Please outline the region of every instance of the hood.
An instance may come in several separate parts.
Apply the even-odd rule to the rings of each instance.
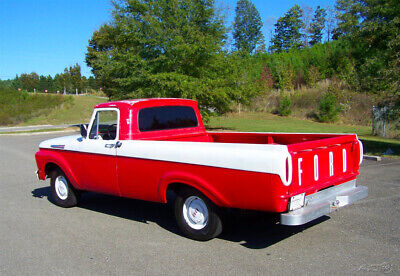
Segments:
[[[47,140],[44,141],[39,144],[39,148],[58,149],[62,150],[65,149],[74,150],[75,146],[79,141],[83,137],[80,135],[72,135],[70,136],[65,136],[51,139]]]

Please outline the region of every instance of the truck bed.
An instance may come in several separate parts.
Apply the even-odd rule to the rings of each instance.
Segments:
[[[337,185],[355,179],[358,174],[359,165],[362,159],[362,145],[355,134],[324,134],[302,133],[266,133],[232,132],[184,132],[186,133],[165,136],[150,140],[196,142],[233,144],[282,145],[286,146],[291,157],[287,162],[287,180],[290,184],[288,193],[285,197],[289,198],[294,195],[301,193],[308,195],[329,187]]]
[[[227,143],[240,143],[269,144],[286,145],[291,156],[291,160],[290,171],[288,177],[292,180],[290,185],[288,197],[300,193],[311,194],[323,189],[333,186],[355,179],[358,174],[359,166],[362,160],[362,145],[355,134],[312,134],[308,133],[304,134],[294,133],[209,133],[210,140],[214,142]]]

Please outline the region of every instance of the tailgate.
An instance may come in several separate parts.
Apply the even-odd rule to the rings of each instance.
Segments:
[[[362,159],[362,145],[355,135],[339,135],[332,138],[328,138],[306,142],[288,145],[288,150],[292,157],[292,182],[289,189],[289,196],[302,193],[311,194],[331,186],[337,185],[355,178],[358,175],[359,165]]]

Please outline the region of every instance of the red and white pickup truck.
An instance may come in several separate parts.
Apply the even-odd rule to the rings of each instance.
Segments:
[[[168,190],[176,192],[175,213],[178,226],[187,237],[199,240],[208,240],[220,234],[223,229],[219,211],[223,208],[235,208],[280,213],[280,222],[284,225],[301,225],[367,196],[369,188],[355,184],[363,156],[362,145],[355,134],[307,134],[271,133],[206,132],[196,102],[192,100],[178,99],[138,99],[104,103],[96,105],[89,125],[81,127],[81,135],[63,137],[44,141],[39,146],[40,150],[35,155],[38,168],[37,174],[40,180],[51,178],[51,191],[54,202],[63,207],[76,206],[81,191],[90,191],[143,200],[166,203]]]

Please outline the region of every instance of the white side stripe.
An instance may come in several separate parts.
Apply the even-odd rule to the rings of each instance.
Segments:
[[[257,172],[275,174],[279,175],[284,185],[290,185],[291,177],[286,180],[286,159],[291,160],[287,147],[283,145],[273,145],[222,143],[196,142],[151,141],[143,140],[127,140],[121,141],[122,146],[116,150],[105,147],[105,144],[117,142],[115,141],[96,140],[84,139],[81,143],[76,139],[80,136],[68,136],[45,141],[40,144],[40,148],[50,148],[51,144],[65,144],[65,150],[70,150],[91,153],[110,155],[115,155],[127,157],[175,162],[208,166]]]

